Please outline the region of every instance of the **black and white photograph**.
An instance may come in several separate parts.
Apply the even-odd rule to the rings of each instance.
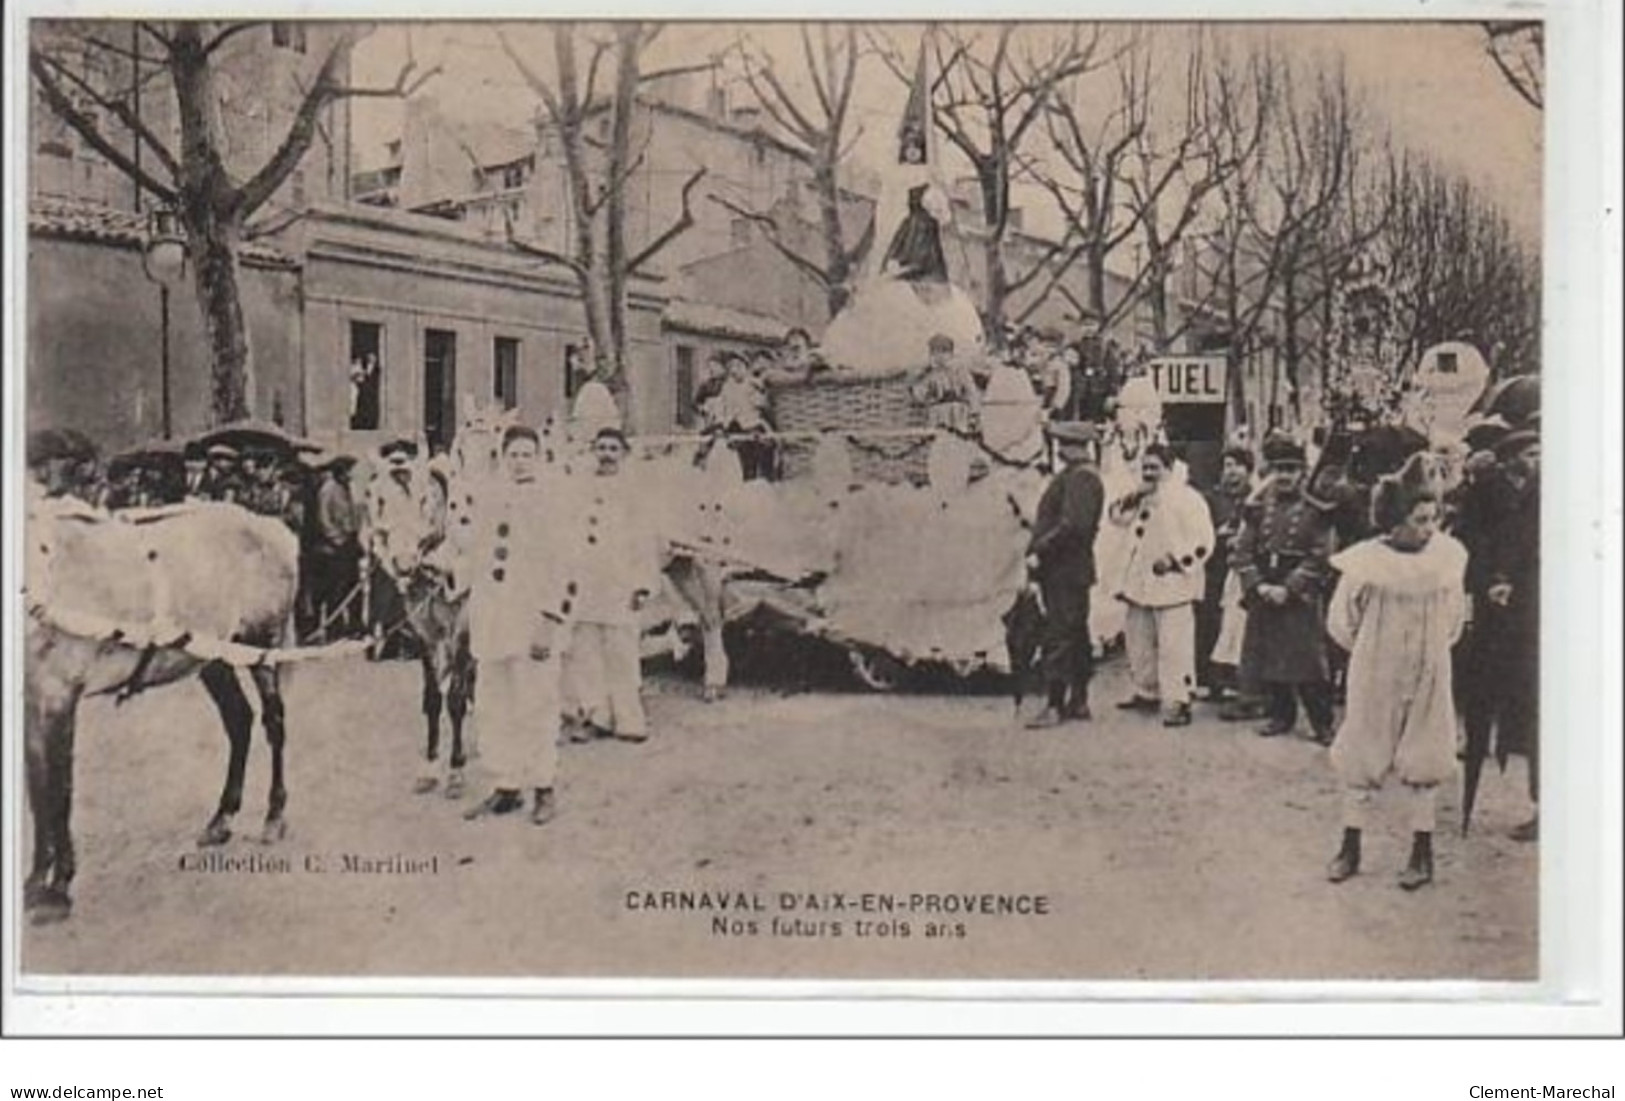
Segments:
[[[1495,984],[1528,993],[1551,978],[1549,768],[1584,776],[1592,743],[1543,730],[1542,497],[1543,412],[1602,365],[1545,367],[1546,23],[1530,20],[1052,21],[389,19],[298,19],[32,17],[20,24],[12,269],[23,278],[7,386],[18,589],[8,651],[8,898],[18,990],[294,980],[770,980],[1063,983]]]

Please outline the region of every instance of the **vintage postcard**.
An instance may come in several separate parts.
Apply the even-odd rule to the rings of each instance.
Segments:
[[[8,213],[18,309],[6,372],[16,446],[8,472],[7,777],[12,961],[17,992],[357,989],[384,979],[477,992],[517,980],[787,980],[980,984],[1352,984],[1551,994],[1555,899],[1541,761],[1594,743],[1542,740],[1542,406],[1564,406],[1597,364],[1545,374],[1545,19],[1404,21],[353,21],[338,19],[19,18]]]

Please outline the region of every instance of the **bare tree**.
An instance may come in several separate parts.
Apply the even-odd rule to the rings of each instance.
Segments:
[[[605,382],[624,404],[629,393],[626,373],[628,284],[664,249],[694,225],[692,194],[707,174],[706,166],[697,166],[680,187],[680,211],[671,223],[634,251],[627,226],[629,184],[646,165],[647,140],[634,149],[634,127],[640,88],[651,81],[715,67],[712,61],[652,71],[644,70],[645,54],[663,30],[662,24],[625,21],[594,28],[567,22],[550,24],[553,72],[549,77],[516,46],[506,28],[497,31],[501,46],[543,106],[545,123],[557,132],[563,156],[570,203],[572,242],[566,252],[517,239],[510,220],[507,239],[520,251],[563,266],[574,274],[582,297],[588,331],[599,354]],[[607,114],[607,136],[601,140],[589,133],[589,121]]]
[[[1118,57],[1112,71],[1117,90],[1102,118],[1087,118],[1082,103],[1100,100],[1090,80],[1074,77],[1056,91],[1044,113],[1050,150],[1060,163],[1052,166],[1039,157],[1020,156],[1022,175],[1049,193],[1066,226],[1061,241],[1068,247],[1045,267],[1045,284],[1016,319],[1025,320],[1059,287],[1069,270],[1081,260],[1085,273],[1084,301],[1072,303],[1104,331],[1134,305],[1139,281],[1113,302],[1107,296],[1107,259],[1134,234],[1140,222],[1125,200],[1128,158],[1145,131],[1149,112],[1151,61],[1146,42],[1137,34]]]
[[[1537,110],[1544,110],[1544,25],[1538,21],[1489,21],[1480,24],[1485,37],[1485,49],[1509,87],[1528,104]]]
[[[1411,363],[1430,345],[1449,340],[1467,340],[1489,355],[1498,373],[1524,373],[1538,365],[1540,281],[1537,260],[1517,240],[1505,218],[1478,194],[1468,182],[1421,160],[1411,160],[1394,176],[1393,215],[1387,228],[1386,251],[1393,261],[1391,277],[1403,358]]]
[[[1266,124],[1255,161],[1244,171],[1234,172],[1221,187],[1223,214],[1207,274],[1230,333],[1232,399],[1244,410],[1241,368],[1266,347],[1278,354],[1295,411],[1301,414],[1303,366],[1319,343],[1312,338],[1335,278],[1347,261],[1377,235],[1386,216],[1362,171],[1365,141],[1363,114],[1351,94],[1341,65],[1318,72],[1306,88],[1303,73],[1281,64],[1266,51],[1252,55],[1250,70],[1271,69],[1275,75],[1254,85],[1269,89]],[[1271,405],[1278,403],[1280,371],[1271,371]]]
[[[29,55],[30,70],[46,104],[110,165],[177,212],[193,260],[194,288],[211,350],[211,415],[216,424],[242,420],[250,415],[247,387],[252,349],[241,305],[239,281],[239,246],[256,231],[249,223],[293,173],[319,136],[323,109],[341,98],[409,96],[439,70],[420,71],[410,55],[390,86],[358,87],[347,84],[351,52],[366,29],[363,25],[340,25],[274,151],[242,179],[227,166],[228,141],[220,100],[221,69],[231,62],[223,47],[240,36],[268,28],[264,22],[138,22],[139,38],[153,53],[132,53],[136,64],[150,63],[174,98],[179,134],[161,134],[148,124],[126,96],[127,89],[108,90],[80,73],[70,56],[88,44],[122,53],[122,49],[97,37],[99,24],[57,23],[35,29]]]
[[[850,300],[852,278],[874,241],[875,228],[871,219],[856,241],[849,246],[839,169],[862,130],[851,125],[851,107],[861,53],[854,24],[835,25],[827,23],[799,26],[802,68],[812,88],[812,97],[797,96],[783,80],[774,59],[742,37],[737,48],[746,87],[777,127],[779,134],[801,152],[812,170],[812,187],[818,206],[817,248],[809,248],[801,241],[800,220],[793,206],[762,212],[720,195],[712,195],[713,201],[760,226],[770,246],[823,289],[831,317]]]
[[[1166,351],[1211,304],[1201,300],[1186,303],[1177,316],[1170,306],[1170,281],[1181,254],[1228,181],[1255,163],[1272,116],[1278,67],[1269,53],[1254,56],[1245,73],[1238,72],[1228,57],[1211,60],[1205,29],[1189,40],[1179,111],[1166,125],[1144,127],[1135,140],[1128,185],[1130,208],[1139,226],[1146,258],[1133,289],[1148,301],[1156,346]]]
[[[1011,221],[1011,185],[1020,168],[1023,149],[1038,129],[1059,88],[1066,82],[1111,62],[1107,33],[1101,25],[1033,26],[1024,29],[1015,24],[1002,24],[988,30],[966,25],[938,26],[928,32],[928,44],[934,55],[936,73],[930,92],[935,127],[968,159],[976,176],[982,200],[982,242],[986,276],[981,310],[990,342],[1000,342],[1008,297],[1043,275],[1073,242],[1057,240],[1027,272],[1012,277],[1005,269],[1005,244]],[[913,83],[913,70],[894,46],[881,44],[880,53],[893,73],[904,83]]]

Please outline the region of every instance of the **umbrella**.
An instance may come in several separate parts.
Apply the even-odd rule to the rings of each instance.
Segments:
[[[1027,585],[1018,595],[1013,605],[1003,614],[1003,620],[1014,704],[1018,716],[1024,699],[1026,684],[1031,672],[1038,664],[1045,614],[1042,601],[1035,585]]]
[[[321,450],[320,445],[310,440],[294,436],[279,426],[268,422],[241,421],[201,433],[193,438],[205,447],[222,443],[242,451],[267,451],[287,456],[303,452],[315,452]]]
[[[1518,375],[1501,380],[1486,390],[1473,407],[1473,411],[1488,416],[1499,414],[1509,425],[1517,427],[1540,411],[1541,389],[1539,377],[1534,375]]]
[[[1489,753],[1490,735],[1492,724],[1481,717],[1468,716],[1465,721],[1466,737],[1463,784],[1461,832],[1463,837],[1468,834],[1484,765]]]

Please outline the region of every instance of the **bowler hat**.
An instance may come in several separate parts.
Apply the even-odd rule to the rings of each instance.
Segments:
[[[1500,442],[1510,434],[1511,430],[1507,425],[1494,421],[1486,421],[1475,425],[1465,433],[1464,440],[1471,452],[1488,451],[1496,449]]]
[[[1531,445],[1540,443],[1540,433],[1531,430],[1519,429],[1510,432],[1501,438],[1494,446],[1495,454],[1503,460],[1513,458]]]

